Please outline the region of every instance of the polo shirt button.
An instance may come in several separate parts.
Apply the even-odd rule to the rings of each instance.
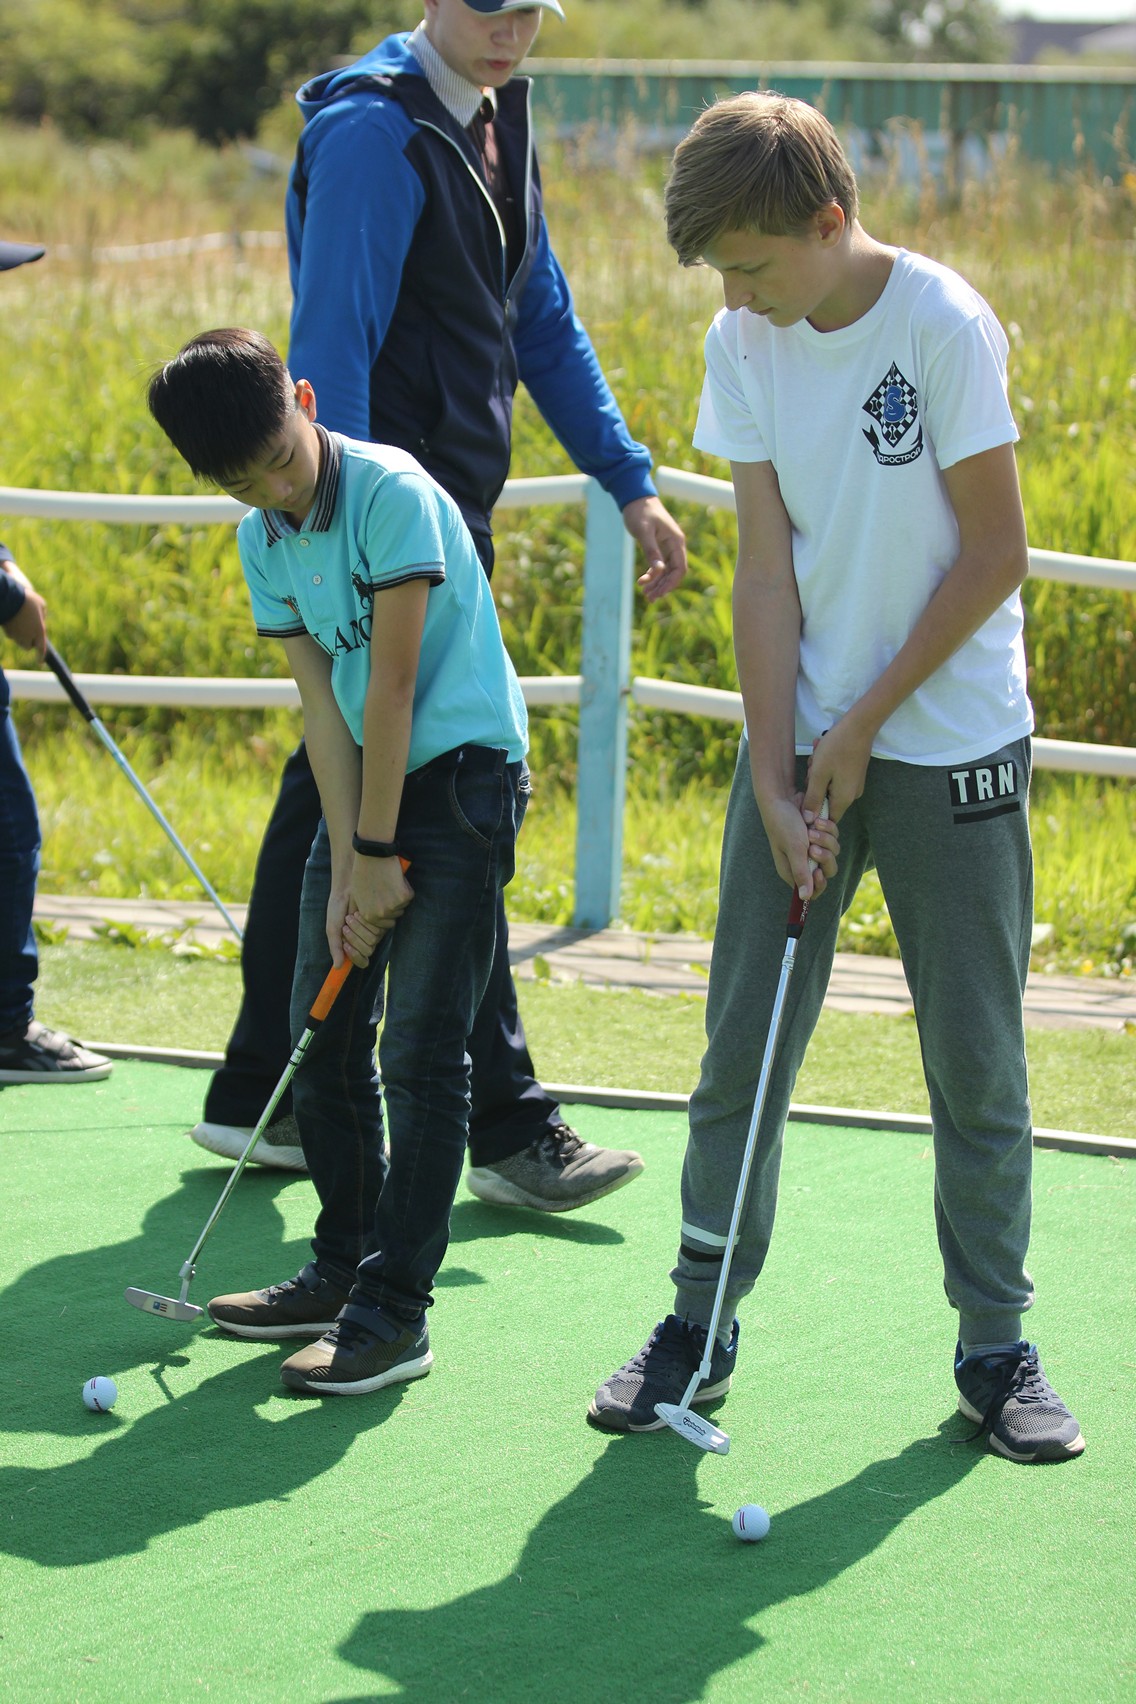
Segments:
[[[301,537],[298,542],[301,547],[306,548],[308,547],[310,541],[306,538]]]
[[[318,585],[322,584],[322,576],[318,574],[313,577],[313,584]]]

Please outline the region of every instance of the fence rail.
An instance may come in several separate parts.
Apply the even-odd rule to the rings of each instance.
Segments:
[[[520,678],[529,707],[576,706],[579,710],[575,926],[605,927],[619,911],[628,705],[742,723],[741,695],[723,689],[630,676],[633,547],[615,503],[589,478],[580,474],[508,480],[497,510],[583,501],[586,505],[582,658],[581,674]],[[182,497],[40,491],[0,487],[0,515],[120,524],[236,524],[248,510],[225,495]],[[106,705],[252,709],[300,706],[293,680],[77,674],[79,687],[92,702]],[[1136,779],[1136,748],[1036,739],[1033,756],[1037,768]],[[1031,549],[1030,572],[1034,577],[1136,593],[1136,564]],[[731,483],[661,466],[656,475],[660,494],[672,500],[734,510]],[[44,702],[67,702],[60,682],[48,671],[6,670],[14,698]]]

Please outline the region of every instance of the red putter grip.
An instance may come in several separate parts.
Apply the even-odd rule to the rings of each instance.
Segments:
[[[331,969],[309,1013],[311,1024],[318,1024],[325,1019],[353,967],[351,961],[346,958],[340,966]],[[399,862],[404,872],[410,868],[409,859],[400,857]]]

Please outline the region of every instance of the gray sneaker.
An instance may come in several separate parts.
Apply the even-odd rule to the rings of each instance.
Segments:
[[[288,1113],[273,1121],[262,1135],[251,1157],[253,1162],[270,1167],[305,1173],[307,1168],[294,1115]],[[189,1133],[190,1139],[208,1151],[238,1161],[252,1136],[255,1126],[244,1127],[201,1121]]]
[[[644,1162],[635,1151],[606,1150],[582,1141],[570,1127],[564,1125],[550,1129],[529,1147],[495,1164],[469,1168],[466,1179],[470,1191],[482,1201],[504,1206],[523,1206],[546,1212],[561,1212],[584,1206],[632,1181],[643,1170]]]
[[[980,1428],[976,1436],[986,1435],[991,1449],[1011,1460],[1026,1463],[1061,1461],[1083,1453],[1085,1445],[1079,1424],[1047,1380],[1040,1364],[1036,1346],[1022,1340],[1010,1352],[991,1355],[976,1354],[963,1358],[961,1344],[956,1348],[955,1377],[959,1392],[958,1409]]]

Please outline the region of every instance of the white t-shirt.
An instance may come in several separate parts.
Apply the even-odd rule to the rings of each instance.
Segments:
[[[959,552],[958,528],[940,470],[1018,437],[1006,394],[1007,339],[989,306],[956,272],[901,249],[879,301],[853,325],[821,334],[806,321],[782,329],[745,310],[719,312],[706,337],[706,377],[694,439],[696,447],[738,463],[772,461],[792,526],[793,563],[803,612],[795,719],[798,752],[806,753],[875,681],[900,648]],[[1026,683],[1021,600],[1016,592],[880,727],[872,754],[929,766],[982,758],[1034,727]]]

